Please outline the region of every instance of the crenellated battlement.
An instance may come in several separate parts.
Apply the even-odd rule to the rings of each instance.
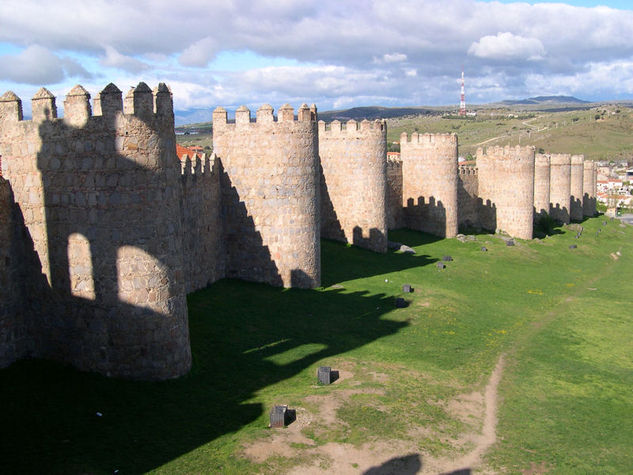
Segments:
[[[414,146],[418,145],[422,147],[447,146],[457,146],[458,139],[456,134],[452,133],[419,133],[415,132],[409,137],[407,133],[403,132],[400,137],[401,148],[405,144]]]
[[[181,174],[184,180],[185,179],[196,177],[208,177],[216,171],[215,164],[216,160],[216,156],[213,152],[209,157],[204,153],[200,154],[195,154],[191,159],[186,153],[181,159]]]
[[[478,169],[479,168],[467,165],[466,166],[462,165],[458,166],[458,171],[459,175],[477,175],[478,173]]]
[[[6,125],[12,123],[31,124],[39,124],[45,121],[63,121],[67,124],[77,127],[84,127],[90,120],[94,120],[98,117],[111,118],[118,112],[122,112],[128,116],[134,116],[144,120],[151,119],[162,119],[173,120],[173,105],[171,93],[165,84],[161,83],[152,91],[146,83],[141,82],[135,88],[131,88],[123,102],[121,92],[112,82],[102,90],[95,99],[92,108],[90,102],[91,95],[80,85],[73,87],[66,96],[63,105],[63,118],[59,119],[56,98],[48,89],[42,88],[34,95],[31,101],[32,109],[32,120],[23,120],[22,100],[10,90],[0,97],[0,124]]]
[[[337,120],[327,123],[321,120],[318,123],[319,135],[324,137],[331,136],[345,135],[362,136],[366,132],[381,132],[386,131],[386,121],[377,119],[372,122],[366,119],[359,122],[355,120],[350,120],[346,122],[341,122]]]
[[[251,111],[245,106],[238,107],[235,112],[235,120],[232,122],[228,120],[226,109],[220,106],[213,111],[213,122],[214,130],[223,130],[229,128],[239,129],[266,126],[273,124],[304,123],[312,123],[317,121],[317,109],[315,104],[309,106],[304,103],[299,108],[295,117],[294,108],[288,104],[285,104],[278,109],[277,116],[275,116],[273,107],[268,104],[264,104],[257,109],[255,118],[251,118]]]

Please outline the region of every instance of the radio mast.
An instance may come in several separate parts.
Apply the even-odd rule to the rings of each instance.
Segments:
[[[464,79],[464,72],[462,69],[461,80],[461,96],[459,112],[458,116],[465,116],[466,114],[465,92]]]

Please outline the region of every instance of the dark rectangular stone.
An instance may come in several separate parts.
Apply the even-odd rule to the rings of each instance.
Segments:
[[[317,373],[318,383],[322,384],[327,385],[331,384],[331,367],[319,367]]]
[[[270,414],[270,428],[284,428],[286,421],[286,412],[289,406],[285,405],[276,405],[271,409]]]

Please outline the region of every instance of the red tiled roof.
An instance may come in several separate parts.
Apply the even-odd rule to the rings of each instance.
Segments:
[[[184,155],[186,155],[191,159],[193,159],[196,155],[196,151],[190,148],[185,147],[178,144],[176,144],[176,149],[177,155],[180,160],[183,160]]]

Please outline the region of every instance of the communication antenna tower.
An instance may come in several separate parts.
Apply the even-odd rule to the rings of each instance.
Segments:
[[[465,92],[464,79],[464,72],[462,69],[461,80],[461,96],[459,112],[459,116],[465,116],[466,114]]]

